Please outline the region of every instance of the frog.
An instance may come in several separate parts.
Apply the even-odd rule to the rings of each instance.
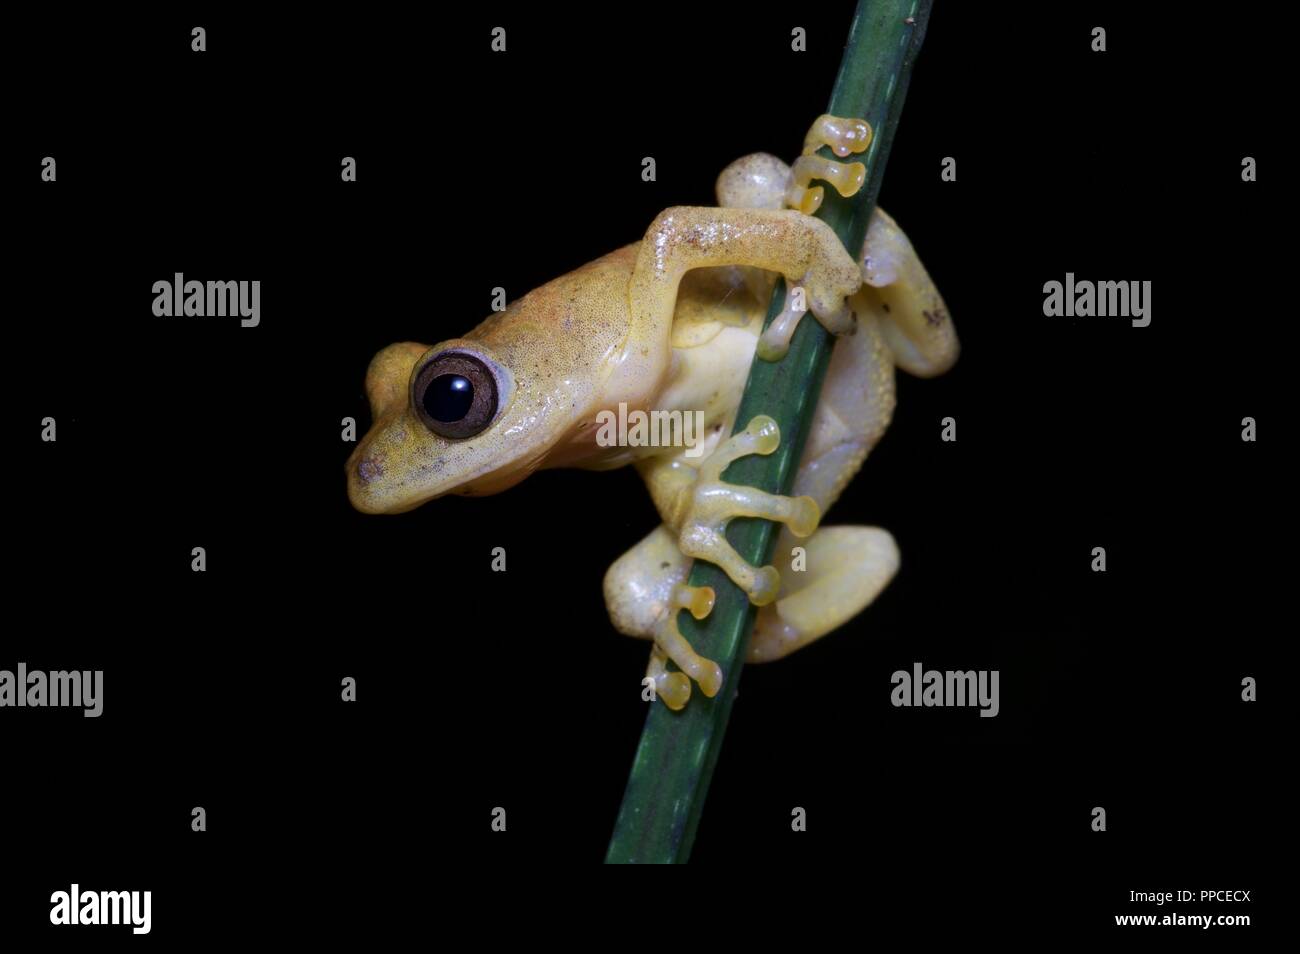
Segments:
[[[845,624],[872,603],[899,570],[899,548],[887,529],[862,526],[821,526],[821,520],[885,433],[894,412],[896,368],[925,379],[946,372],[958,358],[959,344],[949,311],[907,236],[887,212],[874,210],[860,256],[850,255],[832,229],[814,214],[824,200],[824,181],[846,197],[863,187],[865,164],[847,160],[867,150],[873,131],[865,120],[823,115],[815,120],[793,165],[769,153],[751,153],[726,167],[716,181],[717,206],[674,206],[657,215],[642,238],[543,285],[488,316],[464,336],[435,343],[398,342],[375,354],[364,377],[372,424],[345,464],[349,501],[364,514],[400,514],[446,495],[487,496],[505,491],[542,468],[636,468],[662,521],[608,568],[602,592],[615,631],[652,642],[644,682],[669,709],[684,709],[695,685],[709,698],[719,693],[726,677],[719,663],[698,654],[679,629],[680,612],[704,619],[717,594],[687,582],[692,560],[717,564],[758,609],[744,662],[761,663],[783,658]],[[781,359],[797,326],[809,313],[836,338],[790,493],[781,495],[724,481],[726,466],[745,455],[772,453],[781,443],[780,429],[769,415],[735,420],[752,361]],[[615,410],[696,414],[704,425],[692,446],[602,441],[601,417]],[[726,528],[735,517],[761,517],[778,523],[773,564],[753,567],[727,541]],[[764,316],[778,280],[786,282],[785,306],[764,329]]]

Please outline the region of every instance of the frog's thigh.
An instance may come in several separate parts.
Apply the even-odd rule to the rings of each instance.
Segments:
[[[616,560],[609,568],[604,579],[604,593],[608,612],[617,630],[627,635],[648,639],[653,638],[654,627],[668,612],[675,586],[686,582],[691,560],[678,549],[675,535],[662,524]]]
[[[751,662],[777,659],[831,631],[865,608],[891,579],[898,566],[898,551],[889,532],[875,527],[829,526],[819,529],[809,540],[799,540],[784,529],[779,535],[772,556],[783,580],[776,603],[760,609],[749,655]],[[791,494],[811,496],[823,513],[830,508],[888,426],[895,403],[893,356],[880,331],[885,316],[875,301],[859,312],[857,333],[837,339]],[[804,547],[803,570],[795,570],[794,549]]]
[[[898,549],[891,535],[881,528],[854,526],[831,526],[822,528],[801,544],[805,551],[803,571],[789,569],[789,561],[782,556],[783,595],[776,602],[760,609],[748,652],[748,662],[763,662],[781,658],[837,628],[863,610],[885,587],[897,570],[899,562]]]
[[[832,506],[842,490],[857,472],[890,423],[896,400],[893,356],[881,333],[882,315],[876,303],[859,311],[857,333],[837,339],[818,400],[791,493],[812,497],[823,514]]]

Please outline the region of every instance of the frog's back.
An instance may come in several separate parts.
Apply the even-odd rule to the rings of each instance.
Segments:
[[[628,324],[628,285],[636,260],[639,242],[614,251],[533,290],[487,318],[465,337],[483,342],[497,349],[524,344],[540,335],[552,348],[561,337],[584,343],[589,350],[602,353],[623,341]]]

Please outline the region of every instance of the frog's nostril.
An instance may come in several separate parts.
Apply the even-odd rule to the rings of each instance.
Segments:
[[[362,484],[366,484],[382,475],[383,471],[380,459],[372,456],[362,458],[357,467],[357,475],[359,480]]]

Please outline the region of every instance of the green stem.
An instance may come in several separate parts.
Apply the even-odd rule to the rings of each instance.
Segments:
[[[700,655],[716,660],[724,672],[723,689],[711,700],[696,690],[684,710],[676,713],[657,702],[651,704],[606,858],[606,863],[681,863],[687,861],[735,695],[755,613],[744,593],[715,565],[697,560],[689,578],[692,585],[713,587],[717,597],[712,613],[699,623],[684,611],[680,617],[681,631]],[[876,135],[863,158],[868,170],[865,186],[854,196],[845,200],[829,187],[818,215],[836,231],[847,250],[860,253],[908,85],[911,67],[923,38],[932,0],[859,0],[828,110],[833,115],[867,119]],[[784,494],[790,490],[834,341],[816,321],[801,321],[786,356],[776,363],[755,359],[733,429],[739,431],[760,412],[772,416],[780,426],[781,444],[772,455],[742,457],[723,474],[726,481]],[[767,564],[775,537],[773,522],[739,517],[731,522],[726,535],[740,555],[754,565]],[[779,281],[766,319],[769,323],[783,306],[785,287]],[[824,147],[820,154],[835,159],[830,150]]]

